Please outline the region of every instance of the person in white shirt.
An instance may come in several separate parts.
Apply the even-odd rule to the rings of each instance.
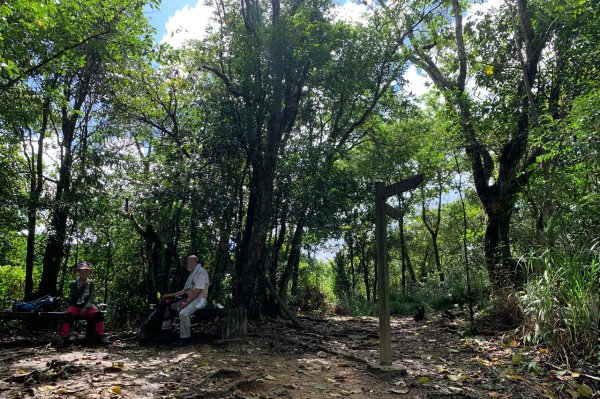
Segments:
[[[171,308],[175,310],[179,310],[180,330],[180,339],[173,344],[176,346],[184,346],[188,344],[190,339],[191,316],[197,311],[205,307],[207,302],[208,289],[209,285],[209,277],[207,272],[201,265],[197,256],[191,255],[187,257],[187,269],[190,273],[183,289],[176,292],[163,295],[164,299],[186,295],[185,299],[180,302],[172,303]],[[167,330],[172,328],[172,319],[163,320],[162,330]]]

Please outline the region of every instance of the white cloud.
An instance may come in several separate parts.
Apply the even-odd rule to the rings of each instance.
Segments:
[[[335,6],[328,12],[328,16],[334,21],[340,21],[345,22],[351,24],[356,24],[367,25],[367,18],[369,14],[370,8],[366,5],[362,3],[355,3],[350,0],[343,3],[345,4]]]
[[[469,8],[466,20],[469,22],[475,22],[481,20],[482,16],[483,15],[491,13],[496,12],[500,6],[506,1],[504,0],[489,0],[482,3],[478,3],[474,4]]]
[[[404,87],[405,91],[414,94],[417,98],[421,96],[431,89],[432,82],[431,80],[424,71],[418,69],[415,65],[411,65],[406,71],[403,78],[407,81]]]
[[[216,29],[218,26],[214,18],[214,7],[204,4],[203,0],[198,0],[195,6],[190,7],[189,3],[178,10],[170,17],[165,24],[165,33],[159,42],[164,43],[168,43],[177,48],[182,47],[187,40],[201,40],[207,37],[207,31],[209,28]]]

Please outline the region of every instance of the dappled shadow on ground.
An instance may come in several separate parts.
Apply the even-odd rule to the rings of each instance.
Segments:
[[[176,349],[168,345],[143,347],[125,339],[115,339],[109,348],[90,348],[81,346],[79,338],[67,349],[58,349],[53,346],[53,334],[40,332],[35,334],[18,328],[0,335],[0,397],[11,398],[212,398],[312,398],[335,397],[362,398],[498,398],[583,397],[596,389],[594,376],[581,372],[568,372],[559,365],[553,365],[551,354],[545,349],[521,347],[519,343],[508,339],[503,343],[500,336],[466,336],[466,324],[460,316],[445,313],[418,323],[409,318],[392,318],[392,331],[394,362],[406,367],[406,371],[382,372],[369,366],[378,360],[378,322],[376,318],[300,318],[302,329],[293,330],[283,321],[250,324],[248,337],[230,342],[217,339],[216,326],[210,323],[195,325],[192,345]]]

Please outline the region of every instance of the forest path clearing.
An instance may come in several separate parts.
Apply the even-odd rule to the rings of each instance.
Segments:
[[[465,336],[466,323],[464,319],[439,314],[418,323],[411,318],[392,317],[393,361],[405,367],[407,372],[382,373],[369,367],[370,362],[376,363],[378,358],[378,320],[374,318],[329,317],[321,320],[305,318],[299,320],[304,329],[292,330],[283,320],[249,324],[249,337],[227,342],[217,339],[213,323],[197,325],[192,345],[176,349],[167,346],[143,347],[116,340],[109,348],[87,348],[74,345],[66,349],[57,349],[50,345],[34,346],[50,339],[47,333],[39,333],[34,341],[19,341],[19,332],[0,335],[0,398],[248,398],[324,398],[328,397],[369,398],[536,398],[573,397],[570,390],[584,398],[597,381],[580,373],[565,372],[550,364],[550,354],[547,350],[521,346],[516,340],[503,343],[499,336]]]

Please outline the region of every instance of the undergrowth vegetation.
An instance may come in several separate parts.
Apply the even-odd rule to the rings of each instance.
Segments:
[[[525,342],[547,345],[565,356],[574,355],[581,358],[591,359],[597,354],[598,348],[600,313],[599,305],[600,283],[600,258],[597,252],[589,251],[582,251],[571,253],[558,250],[548,250],[541,255],[530,260],[530,268],[532,272],[519,298],[521,308],[525,319],[521,328]]]

